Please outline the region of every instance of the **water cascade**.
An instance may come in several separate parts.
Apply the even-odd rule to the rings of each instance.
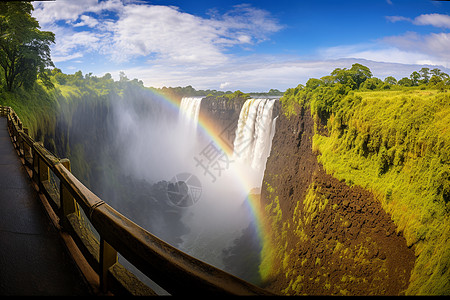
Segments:
[[[122,162],[121,167],[125,175],[139,182],[146,182],[150,185],[149,192],[142,195],[139,206],[132,209],[129,202],[117,200],[116,205],[126,211],[130,211],[130,217],[146,229],[185,252],[197,258],[227,271],[234,271],[229,268],[235,261],[225,260],[228,256],[224,251],[230,248],[238,256],[250,255],[239,251],[243,248],[234,248],[235,241],[243,236],[243,232],[254,220],[247,198],[251,189],[261,187],[266,161],[270,151],[275,122],[272,116],[275,99],[252,99],[247,101],[242,109],[234,143],[234,154],[228,153],[220,141],[220,132],[215,132],[212,126],[199,114],[202,97],[186,97],[182,99],[178,110],[173,112],[159,101],[150,101],[143,95],[142,97],[117,103],[115,107],[115,145],[119,148]],[[250,267],[238,263],[237,268],[258,274],[256,262]],[[257,260],[259,256],[258,249],[249,251]]]
[[[191,156],[186,159],[193,164],[183,173],[190,179],[197,178],[197,186],[189,186],[187,190],[200,196],[193,205],[188,207],[184,210],[182,220],[189,228],[189,233],[182,236],[183,243],[179,245],[180,249],[219,268],[224,268],[222,260],[223,252],[240,233],[242,229],[248,221],[245,215],[238,211],[245,199],[245,193],[236,175],[235,166],[217,141],[217,136],[204,124],[199,120],[199,114],[202,98],[196,97],[183,97],[180,106],[178,124],[179,128],[184,131],[185,135],[180,143],[180,147]]]
[[[190,131],[191,135],[196,131],[198,123],[199,114],[202,98],[203,97],[183,97],[180,106],[179,125],[185,127]]]
[[[234,144],[234,151],[233,156],[235,160],[241,164],[243,168],[249,169],[247,173],[251,172],[254,179],[252,180],[256,187],[260,187],[262,183],[262,177],[265,169],[265,165],[270,152],[273,136],[275,132],[275,123],[276,119],[273,118],[273,109],[276,100],[272,99],[249,99],[244,104],[241,110]]]

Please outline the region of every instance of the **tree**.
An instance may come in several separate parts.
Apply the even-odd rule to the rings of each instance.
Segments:
[[[322,85],[323,85],[323,81],[315,78],[310,78],[306,83],[306,88],[313,90]]]
[[[450,77],[449,75],[443,72],[440,72],[440,75],[439,75],[443,81],[445,81],[449,79]]]
[[[40,26],[37,20],[30,15],[34,7],[29,2],[16,1],[12,2],[0,2],[0,64],[4,77],[4,83],[6,90],[11,91],[18,87],[22,86],[29,87],[35,82],[38,76],[44,81],[49,79],[45,72],[47,67],[54,66],[50,56],[50,44],[54,43],[55,37],[53,33],[39,30]]]
[[[408,87],[413,85],[412,80],[406,77],[404,77],[398,81],[398,85],[404,86]]]
[[[387,84],[391,85],[395,85],[397,84],[397,80],[392,76],[389,76],[385,78],[384,82]]]
[[[334,77],[330,75],[326,75],[328,76],[324,76],[320,78],[324,85],[327,86],[331,86],[334,82]]]
[[[129,81],[128,77],[126,75],[123,71],[120,71],[119,74],[119,81],[121,82],[125,82]]]
[[[331,72],[332,77],[333,76],[335,84],[339,84],[350,87],[351,89],[355,89],[359,87],[357,85],[353,78],[352,73],[351,71],[345,68],[344,69],[338,68],[337,68]]]
[[[429,68],[423,67],[423,68],[419,70],[419,72],[421,76],[422,78],[423,76],[423,78],[422,82],[424,83],[428,83],[430,76]]]
[[[354,81],[356,84],[356,88],[359,88],[364,81],[372,77],[372,74],[369,68],[360,64],[356,63],[354,64],[353,64],[350,70]]]
[[[330,73],[335,78],[335,82],[351,87],[353,89],[358,89],[363,82],[368,79],[372,77],[372,74],[369,68],[360,64],[356,63],[349,69],[345,69],[337,68]]]
[[[383,83],[384,82],[380,79],[375,77],[365,80],[364,82],[361,86],[361,88],[367,89],[370,90],[375,90],[381,87]]]
[[[421,76],[417,71],[414,71],[410,76],[411,82],[413,86],[418,85],[418,81]]]
[[[441,70],[437,68],[433,68],[435,69],[430,70],[430,73],[433,75],[440,76],[441,74]]]
[[[428,83],[429,86],[434,86],[438,84],[439,82],[443,82],[442,78],[440,76],[434,75],[430,78],[430,79]]]

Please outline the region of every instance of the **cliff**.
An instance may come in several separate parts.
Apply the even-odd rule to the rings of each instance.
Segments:
[[[241,110],[244,104],[247,100],[247,98],[241,97],[237,97],[230,99],[226,97],[218,97],[210,96],[203,99],[202,100],[200,111],[200,116],[206,119],[211,127],[213,132],[218,134],[218,136],[224,143],[230,147],[229,151],[233,150],[233,145],[235,138],[236,131]],[[279,115],[280,105],[279,101],[276,101],[273,109],[272,116],[274,118]]]
[[[413,249],[407,246],[405,238],[396,232],[396,227],[372,193],[358,186],[351,186],[326,173],[313,150],[312,143],[315,127],[323,133],[327,130],[313,118],[310,111],[296,106],[297,114],[288,118],[284,113],[280,113],[277,123],[270,156],[267,162],[261,196],[261,203],[267,214],[271,234],[263,249],[264,260],[261,269],[268,289],[282,294],[295,295],[301,294],[316,295],[399,295],[407,288],[415,257]]]
[[[233,149],[233,143],[241,109],[247,99],[240,97],[235,98],[231,100],[225,97],[219,97],[209,96],[202,99],[199,115],[200,114],[201,119],[203,116],[209,124],[213,132],[218,134],[218,137],[228,146],[230,151]]]
[[[260,282],[259,278],[254,279],[257,267],[266,287],[278,293],[290,295],[370,295],[429,294],[448,294],[449,251],[448,208],[450,191],[448,166],[448,95],[421,91],[399,91],[381,95],[370,93],[335,98],[325,106],[316,101],[314,109],[327,113],[328,120],[315,119],[308,105],[289,105],[301,101],[285,97],[286,110],[278,101],[273,113],[278,116],[271,154],[267,161],[261,195],[262,214],[267,221],[261,258],[258,258],[260,245],[252,238],[256,233],[248,229],[232,248],[227,249],[227,264],[236,269],[236,261],[246,272],[238,275],[245,279]],[[119,171],[120,143],[114,142],[116,135],[110,99],[141,99],[135,110],[147,116],[152,110],[157,115],[159,110],[146,107],[147,94],[137,88],[93,96],[86,92],[75,95],[56,95],[59,115],[32,127],[38,140],[43,140],[46,147],[61,157],[70,157],[72,164],[72,171],[97,194],[112,203],[129,217],[176,246],[185,231],[177,216],[155,200],[166,195],[166,182],[150,183],[143,179]],[[200,115],[210,120],[215,132],[232,148],[240,111],[246,98],[208,97],[202,100]],[[250,268],[243,264],[242,249],[252,252]],[[147,204],[144,221],[137,219]],[[421,94],[430,93],[430,99],[423,99]],[[159,233],[159,228],[170,229]],[[327,111],[328,105],[334,109]]]

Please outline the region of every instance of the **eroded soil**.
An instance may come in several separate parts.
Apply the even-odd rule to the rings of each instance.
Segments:
[[[292,251],[291,258],[294,262],[288,275],[282,272],[270,280],[265,287],[280,294],[333,295],[401,295],[408,285],[410,276],[415,260],[414,250],[408,247],[404,237],[396,231],[396,226],[371,192],[356,186],[352,187],[328,174],[317,161],[317,153],[312,152],[312,139],[314,132],[314,122],[309,111],[299,111],[298,116],[292,116],[289,120],[282,114],[278,117],[276,133],[273,141],[272,152],[267,163],[264,181],[274,188],[279,200],[284,222],[300,223],[302,228],[302,237],[293,230],[287,230],[287,250]],[[313,190],[316,198],[321,200],[323,205],[312,214],[303,202],[309,188]],[[264,188],[261,195],[262,204],[266,204],[273,199]]]

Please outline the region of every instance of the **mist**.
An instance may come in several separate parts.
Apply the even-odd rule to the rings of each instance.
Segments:
[[[211,168],[208,173],[199,164],[203,152],[216,150],[209,137],[198,128],[197,121],[198,109],[187,116],[183,115],[159,95],[149,93],[145,95],[140,94],[113,102],[112,109],[114,133],[113,144],[118,154],[117,160],[121,173],[135,181],[145,182],[152,191],[159,188],[159,193],[152,193],[135,205],[141,205],[139,210],[134,209],[130,218],[138,224],[181,250],[216,267],[223,268],[222,250],[231,246],[233,241],[242,234],[242,230],[249,224],[248,214],[241,209],[247,196],[232,168],[235,166],[231,163],[219,175]],[[229,159],[224,153],[214,153],[221,156],[224,162]],[[133,199],[128,199],[126,205],[134,205]],[[117,207],[122,208],[124,203],[114,203]],[[188,204],[180,202],[187,197]],[[198,104],[197,109],[202,98],[197,98]],[[146,207],[153,209],[151,213]]]
[[[184,98],[180,109],[162,96],[146,89],[129,87],[118,93],[112,93],[97,99],[84,98],[75,106],[67,106],[62,109],[58,126],[63,137],[57,144],[66,145],[58,151],[71,157],[74,174],[81,179],[92,191],[126,217],[166,242],[194,257],[251,282],[254,276],[258,276],[259,242],[247,198],[251,188],[260,188],[266,157],[256,170],[248,166],[249,158],[227,154],[214,142],[212,137],[198,124],[198,114],[202,98]],[[245,139],[258,135],[247,131],[256,130],[243,123],[245,129],[240,137]],[[251,266],[236,262],[245,257],[250,258]],[[270,124],[259,131],[270,132]],[[263,156],[269,151],[266,144]],[[252,155],[255,150],[245,152]]]

